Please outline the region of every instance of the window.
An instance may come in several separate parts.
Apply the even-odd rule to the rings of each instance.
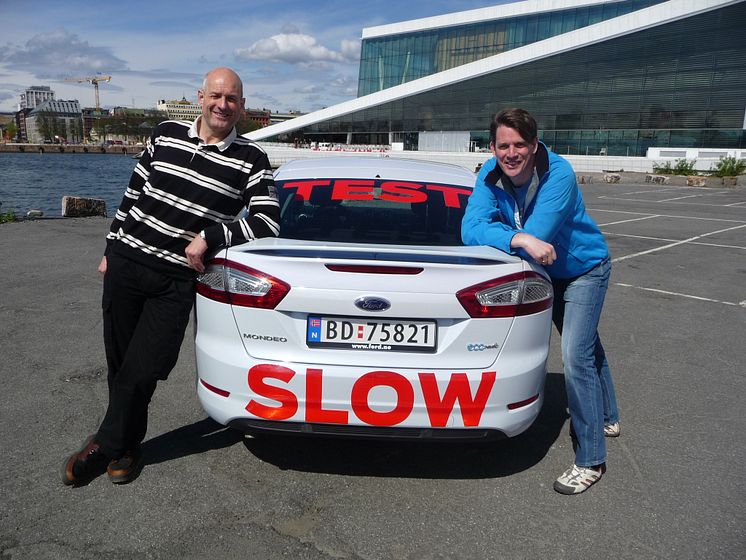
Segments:
[[[403,244],[461,245],[460,226],[470,189],[455,186],[422,182],[369,179],[336,179],[290,180],[276,183],[280,193],[282,237],[310,241]]]

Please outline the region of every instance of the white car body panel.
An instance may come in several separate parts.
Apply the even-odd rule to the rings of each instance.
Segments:
[[[232,306],[197,294],[196,309],[197,322],[196,347],[199,401],[211,417],[222,423],[241,427],[243,421],[308,425],[328,424],[343,427],[389,427],[393,436],[397,429],[480,429],[515,436],[529,427],[541,409],[551,326],[551,307],[528,316],[472,319],[454,294],[461,289],[524,270],[543,273],[539,267],[490,247],[443,246],[313,242],[280,238],[259,240],[223,251],[218,255],[278,278],[292,287],[275,309]],[[305,340],[308,314],[323,316],[431,320],[437,323],[437,350],[432,352],[358,350],[309,347]],[[303,160],[284,165],[277,175],[278,180],[321,177],[376,177],[444,184],[471,187],[474,175],[456,166],[368,158],[343,158],[339,161]],[[423,271],[411,275],[335,272],[326,267],[330,264],[366,264],[419,267]],[[390,307],[382,311],[362,311],[354,302],[365,295],[388,300]],[[507,406],[529,400],[525,406]]]

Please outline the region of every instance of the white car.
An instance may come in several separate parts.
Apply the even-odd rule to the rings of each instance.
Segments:
[[[461,245],[460,222],[474,182],[474,174],[458,166],[381,157],[331,157],[291,161],[280,168],[274,177],[281,201],[281,237],[261,239],[221,251],[198,279],[196,306],[197,395],[206,412],[218,422],[250,433],[259,430],[308,434],[413,438],[483,439],[518,435],[532,425],[542,405],[551,327],[552,286],[541,268],[491,247],[469,247]]]

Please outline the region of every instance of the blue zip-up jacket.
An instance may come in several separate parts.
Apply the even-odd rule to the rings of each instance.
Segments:
[[[524,209],[519,210],[512,184],[502,171],[494,157],[482,166],[466,208],[461,230],[463,242],[468,245],[489,245],[526,259],[531,259],[522,249],[513,249],[509,246],[513,236],[520,232],[529,234],[553,245],[557,255],[556,261],[545,268],[551,278],[573,278],[588,272],[609,256],[608,247],[601,231],[586,211],[573,169],[565,159],[550,151],[540,142],[536,155],[534,175],[526,194]]]

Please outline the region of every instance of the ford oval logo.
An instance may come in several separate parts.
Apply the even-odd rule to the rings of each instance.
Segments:
[[[390,302],[383,298],[370,296],[359,297],[354,303],[357,307],[363,310],[373,312],[384,311],[390,308],[391,306]]]

